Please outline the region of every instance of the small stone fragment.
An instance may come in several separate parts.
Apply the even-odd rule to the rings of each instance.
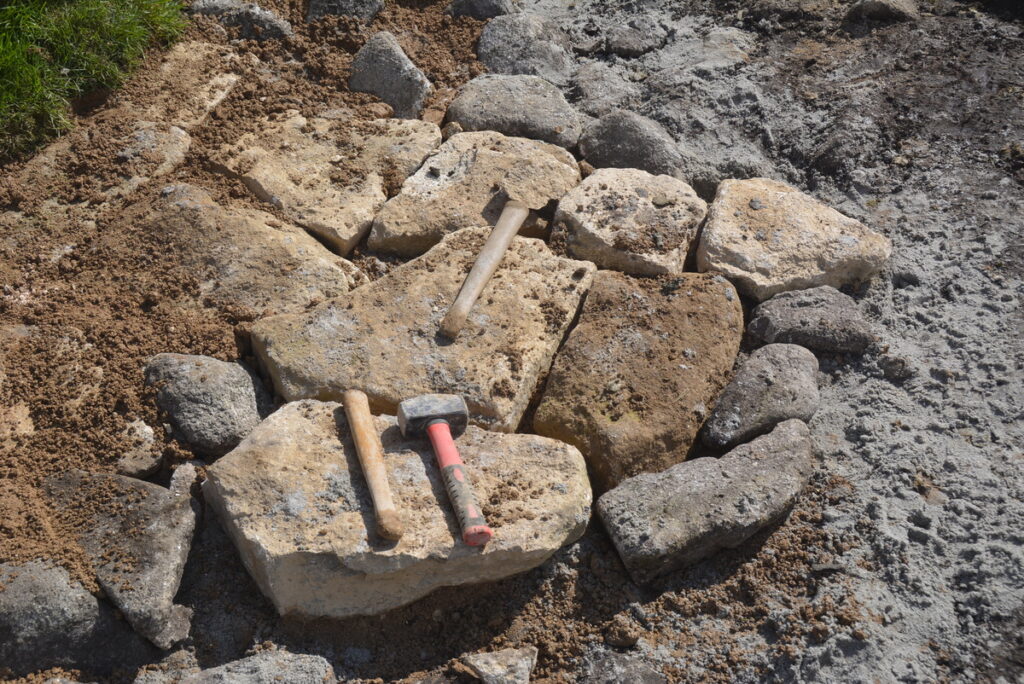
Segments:
[[[657,21],[649,16],[639,16],[625,22],[617,23],[607,33],[605,45],[607,51],[616,55],[629,58],[638,57],[646,53],[664,46],[668,36],[667,30]]]
[[[394,35],[383,30],[370,38],[357,53],[352,65],[349,87],[354,91],[371,93],[392,107],[396,117],[414,119],[418,117],[424,102],[432,87],[428,79],[405,54]]]
[[[137,419],[128,424],[123,432],[123,436],[132,442],[132,446],[122,455],[117,464],[118,472],[123,475],[138,478],[145,478],[158,470],[162,461],[162,453],[154,450],[155,436],[153,429],[143,421]]]
[[[597,504],[599,514],[632,578],[639,584],[648,584],[658,578],[707,558],[723,548],[735,548],[762,528],[779,520],[785,515],[806,483],[813,469],[813,454],[809,431],[802,421],[790,420],[779,424],[772,432],[734,449],[720,458],[706,457],[680,463],[660,473],[640,475],[629,479],[600,497]]]
[[[847,14],[847,19],[855,21],[865,19],[883,21],[915,21],[920,17],[915,0],[859,0],[850,9]]]
[[[290,23],[273,12],[258,5],[240,0],[196,0],[188,10],[194,14],[202,14],[216,17],[218,21],[226,26],[239,27],[242,38],[259,40],[278,39],[292,36],[294,32]]]
[[[261,651],[254,655],[174,680],[180,684],[333,684],[337,681],[335,673],[329,662],[322,657],[314,655],[294,654],[281,650]]]
[[[150,358],[145,369],[146,385],[157,389],[157,405],[168,414],[176,436],[202,455],[220,456],[231,450],[258,425],[263,416],[269,413],[273,401],[254,372],[239,363],[232,363],[202,356],[163,353]]]
[[[461,659],[484,684],[529,684],[532,671],[536,663],[538,649],[534,646],[530,645],[525,647],[516,649],[507,649],[493,652],[464,655]]]
[[[759,344],[776,343],[796,344],[819,351],[860,354],[877,339],[871,326],[853,299],[830,286],[821,286],[816,288],[780,293],[759,305],[753,311],[747,331],[749,338]]]
[[[556,234],[564,234],[569,253],[576,258],[592,261],[599,267],[637,275],[657,275],[681,273],[708,207],[686,183],[666,175],[655,175],[636,169],[618,169],[604,168],[595,172],[560,200],[554,221]]]
[[[675,142],[663,127],[655,121],[626,110],[615,110],[601,117],[586,128],[580,140],[580,151],[583,157],[595,167],[636,168],[655,174],[665,174],[685,180],[683,173],[685,162],[679,151]]]
[[[582,681],[586,684],[623,684],[627,682],[631,684],[668,684],[668,679],[637,656],[629,655],[609,651],[588,655],[585,660],[584,669],[586,675]]]
[[[467,131],[493,130],[508,136],[517,136],[545,141],[568,149],[576,146],[582,130],[581,120],[574,108],[566,101],[560,90],[539,76],[486,74],[477,77],[462,87],[459,94],[449,106],[446,119],[458,123]]]
[[[612,271],[598,271],[578,322],[555,360],[533,422],[535,432],[578,446],[594,472],[595,488],[604,491],[639,473],[660,471],[685,459],[716,396],[727,381],[739,347],[743,323],[741,306],[734,288],[725,279],[688,272],[662,282],[631,278]]]
[[[310,0],[307,15],[307,21],[312,22],[325,16],[334,15],[355,17],[368,22],[374,18],[384,6],[384,0]]]
[[[740,292],[758,301],[763,301],[780,292],[827,285],[835,287],[862,282],[883,268],[891,255],[891,243],[889,239],[788,185],[764,177],[746,180],[726,180],[721,183],[710,209],[697,251],[698,270],[721,273],[734,282]],[[751,203],[755,199],[762,208],[753,210]]]
[[[568,82],[575,66],[568,39],[560,29],[539,16],[523,12],[517,12],[496,17],[488,22],[481,33],[477,47],[477,56],[490,72],[501,74],[523,74],[539,76],[556,85],[563,85]]]
[[[622,614],[618,614],[613,620],[606,630],[604,638],[606,643],[611,646],[619,648],[631,648],[636,645],[642,632],[636,622]]]
[[[90,558],[103,591],[121,611],[137,632],[162,649],[167,649],[187,637],[190,627],[191,609],[173,604],[191,544],[195,521],[189,489],[196,476],[195,468],[187,463],[175,471],[169,490],[152,483],[112,474],[91,474],[76,470],[47,479],[45,489],[50,502],[67,527],[75,530],[79,544]]]
[[[341,404],[308,401],[290,402],[266,420],[237,449],[208,468],[204,494],[237,547],[247,569],[281,615],[340,618],[378,614],[419,599],[439,587],[493,581],[537,567],[561,547],[581,537],[590,516],[591,492],[582,455],[572,446],[534,435],[496,433],[470,426],[457,440],[473,489],[496,536],[483,548],[464,545],[428,440],[405,440],[391,415],[373,418],[383,445],[388,480],[409,532],[397,543],[377,538],[370,499]]]
[[[501,15],[513,13],[519,9],[519,0],[453,0],[448,11],[454,16],[468,16],[480,20],[490,19]]]
[[[789,419],[809,421],[819,406],[819,396],[817,380],[818,364],[816,357],[804,347],[791,344],[770,344],[754,351],[742,365],[722,393],[702,431],[702,439],[709,447],[722,448],[735,446],[773,429],[775,425]]]
[[[533,209],[540,209],[559,199],[580,181],[579,168],[573,156],[563,148],[547,143],[483,131],[456,134],[442,144],[434,155],[426,159],[418,171],[406,180],[399,194],[386,203],[376,218],[367,244],[371,249],[411,256],[422,254],[447,234],[460,229],[496,223],[505,203],[510,199],[522,201]],[[537,227],[537,218],[531,215],[524,227],[524,231]]]

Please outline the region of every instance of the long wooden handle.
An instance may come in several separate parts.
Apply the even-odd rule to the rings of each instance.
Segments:
[[[358,390],[346,390],[343,395],[343,402],[346,414],[364,476],[368,484],[374,505],[378,534],[386,539],[396,541],[400,539],[403,533],[402,522],[393,502],[383,458],[383,450],[379,435],[376,430],[366,394]]]
[[[522,202],[511,200],[506,203],[496,224],[478,255],[455,300],[441,323],[441,332],[449,338],[455,340],[464,325],[469,313],[485,286],[496,270],[510,244],[529,214],[529,207]]]

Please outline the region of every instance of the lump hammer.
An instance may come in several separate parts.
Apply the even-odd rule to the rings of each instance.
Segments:
[[[468,411],[465,401],[461,396],[448,394],[427,394],[404,400],[399,404],[397,417],[402,434],[407,437],[418,437],[425,433],[431,441],[451,503],[459,520],[463,541],[469,546],[483,546],[492,538],[493,532],[486,522],[467,478],[464,466],[452,437],[465,431],[468,421]]]

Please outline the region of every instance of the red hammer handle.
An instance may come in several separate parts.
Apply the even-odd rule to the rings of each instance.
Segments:
[[[487,523],[477,502],[471,486],[466,477],[464,466],[451,435],[449,424],[445,421],[439,420],[427,426],[427,432],[433,446],[449,498],[458,518],[462,532],[463,541],[469,546],[483,546],[492,538],[493,532]]]

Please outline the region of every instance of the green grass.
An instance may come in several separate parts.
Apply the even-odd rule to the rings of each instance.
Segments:
[[[0,162],[24,155],[70,127],[70,101],[96,90],[117,87],[140,60],[148,47],[172,42],[186,26],[180,0],[0,0]]]

